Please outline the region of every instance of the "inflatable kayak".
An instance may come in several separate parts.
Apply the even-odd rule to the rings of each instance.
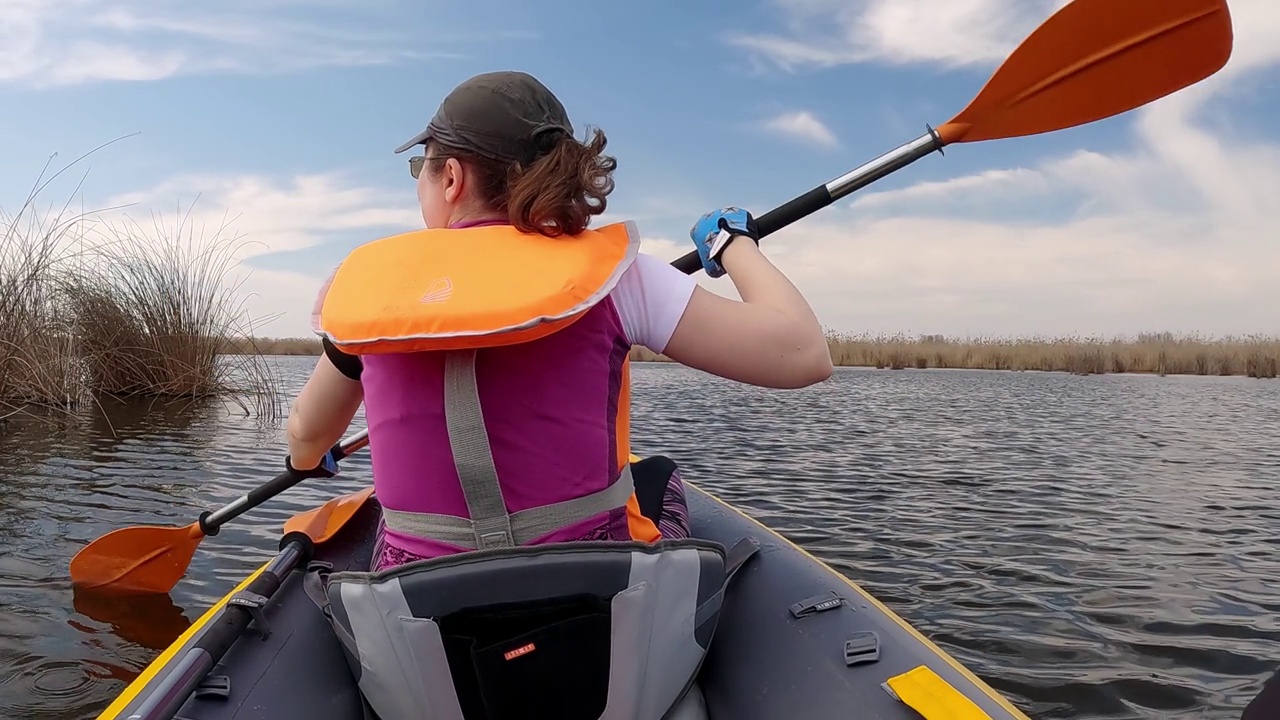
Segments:
[[[740,720],[776,718],[946,719],[950,720],[1028,718],[1017,708],[854,583],[796,545],[712,495],[689,484],[688,499],[694,536],[731,548],[746,539],[759,548],[735,576],[725,592],[719,622],[696,680],[700,717]],[[100,716],[98,720],[176,718],[187,720],[352,720],[371,717],[333,627],[306,591],[302,572],[281,572],[277,589],[272,565],[289,556],[288,547],[213,606],[150,664]],[[329,563],[334,571],[368,569],[381,510],[371,498],[334,538],[315,547],[311,562]],[[253,622],[233,620],[244,615],[247,607]],[[201,651],[222,644],[215,655]]]

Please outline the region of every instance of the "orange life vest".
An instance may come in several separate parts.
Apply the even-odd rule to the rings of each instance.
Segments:
[[[358,356],[431,351],[464,351],[529,342],[567,328],[608,295],[639,252],[639,234],[628,221],[587,230],[576,236],[551,238],[535,233],[524,233],[510,225],[421,230],[394,235],[359,246],[336,269],[318,295],[312,316],[314,331],[345,352]],[[629,363],[624,363],[615,429],[620,472],[630,460],[629,429]],[[655,524],[641,514],[633,492],[627,502],[628,526],[634,539],[653,541],[660,537]]]
[[[639,238],[630,222],[586,230],[578,236],[553,238],[503,225],[450,229],[427,229],[395,235],[359,246],[343,261],[320,294],[313,317],[316,331],[340,349],[353,355],[488,347],[527,342],[566,327],[610,293],[638,252]]]

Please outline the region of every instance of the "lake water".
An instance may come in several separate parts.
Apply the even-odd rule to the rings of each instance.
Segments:
[[[830,382],[797,392],[745,388],[673,365],[645,365],[634,370],[633,444],[639,454],[665,453],[681,462],[686,478],[729,500],[846,573],[1031,715],[1046,718],[1237,718],[1280,659],[1280,382],[1229,378],[1175,378],[954,371],[837,370]],[[280,472],[285,450],[282,425],[246,416],[232,406],[170,407],[132,404],[56,427],[27,420],[0,426],[0,549],[0,718],[90,718],[212,602],[272,553],[280,526],[291,514],[364,485],[367,454],[348,459],[338,480],[306,483],[225,526],[218,536],[204,539],[185,578],[169,596],[114,605],[72,591],[66,564],[83,545],[111,529],[136,524],[184,525]],[[304,382],[314,358],[272,358],[289,394]]]

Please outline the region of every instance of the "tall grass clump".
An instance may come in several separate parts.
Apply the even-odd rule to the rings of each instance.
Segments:
[[[209,242],[196,236],[186,218],[166,229],[157,224],[151,233],[131,222],[109,223],[97,213],[70,213],[67,205],[40,213],[35,199],[63,170],[46,179],[43,171],[33,191],[12,216],[0,209],[0,419],[36,407],[72,410],[103,395],[187,400],[231,399],[247,411],[251,402],[266,415],[278,412],[276,385],[269,368],[257,353],[223,354],[229,338],[250,336],[237,297],[238,285],[226,282],[235,263],[236,240],[225,235],[222,227]]]
[[[236,238],[219,229],[209,240],[197,235],[186,217],[169,228],[156,223],[148,230],[131,220],[100,223],[93,246],[80,259],[85,271],[70,275],[65,288],[77,325],[77,342],[93,389],[116,396],[146,395],[195,399],[217,397],[244,398],[275,405],[274,382],[269,368],[256,353],[225,355],[227,339],[248,334],[238,295],[239,283],[226,282],[235,265]]]

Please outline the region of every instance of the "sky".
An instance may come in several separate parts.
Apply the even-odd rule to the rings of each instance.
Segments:
[[[234,284],[258,336],[307,337],[311,304],[323,278],[360,243],[422,227],[406,156],[391,151],[423,128],[447,92],[472,74],[501,68],[529,71],[558,93],[581,138],[589,126],[604,130],[619,167],[604,222],[631,218],[642,230],[644,250],[669,260],[691,251],[688,229],[703,212],[734,204],[758,215],[938,126],[964,107],[1021,39],[1063,4],[1062,0],[742,0],[729,4],[474,0],[462,4],[440,0],[0,0],[0,212],[16,214],[40,177],[64,171],[36,197],[39,209],[73,206],[106,223],[126,218],[156,243],[182,229],[200,242],[235,239]],[[1280,333],[1280,138],[1271,119],[1280,113],[1280,4],[1272,0],[1229,0],[1235,32],[1233,59],[1209,80],[1121,116],[1050,134],[949,146],[766,238],[761,247],[809,299],[824,326],[841,333],[973,336],[1106,336],[1164,331],[1218,336]],[[704,288],[735,298],[731,281],[698,275]]]

